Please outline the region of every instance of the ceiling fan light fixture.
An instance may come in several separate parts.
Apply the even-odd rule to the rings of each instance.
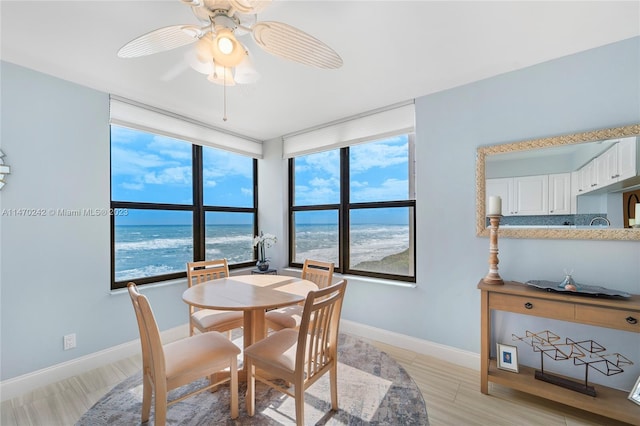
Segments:
[[[221,85],[230,86],[235,86],[236,84],[233,73],[233,70],[229,68],[217,65],[215,65],[212,72],[208,75],[207,80],[213,83]]]
[[[237,40],[230,29],[226,28],[218,29],[211,47],[211,53],[216,63],[225,67],[234,67],[240,63],[246,56],[246,50],[243,45],[239,42]]]
[[[228,55],[232,53],[234,49],[234,44],[231,39],[225,36],[224,36],[217,38],[217,42],[218,48],[223,54]]]
[[[248,53],[243,61],[235,67],[234,72],[234,79],[237,84],[251,84],[255,83],[259,80],[260,76],[254,66],[249,54]]]

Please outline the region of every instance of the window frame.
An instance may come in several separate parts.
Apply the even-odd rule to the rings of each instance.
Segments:
[[[258,220],[258,162],[256,158],[252,158],[253,193],[253,207],[236,207],[209,205],[204,205],[204,186],[203,175],[204,171],[203,154],[203,146],[184,139],[175,139],[182,142],[192,144],[192,204],[140,202],[122,201],[113,200],[113,192],[111,186],[113,182],[112,174],[111,141],[111,130],[110,133],[110,209],[155,210],[192,211],[193,247],[193,261],[205,260],[206,252],[206,233],[205,216],[206,212],[253,213],[253,236],[257,235],[259,227]],[[181,272],[175,272],[147,277],[134,278],[116,282],[115,216],[111,214],[110,219],[111,274],[110,280],[111,284],[111,290],[126,288],[128,282],[135,281],[137,285],[142,285],[182,278],[186,278],[186,270]],[[254,266],[257,255],[254,247],[254,260],[230,265],[229,269],[239,269]],[[141,132],[162,135],[148,130],[143,130],[132,127],[111,124],[110,129],[115,125]],[[225,150],[217,147],[210,147],[214,149]]]
[[[295,261],[295,234],[294,217],[296,212],[313,211],[325,211],[336,210],[338,214],[338,264],[334,270],[338,273],[407,282],[416,282],[416,266],[417,252],[415,244],[416,238],[416,216],[415,167],[415,136],[413,132],[406,133],[410,147],[408,155],[409,169],[409,198],[404,200],[350,203],[350,165],[349,146],[339,148],[340,168],[340,203],[315,205],[294,205],[295,199],[295,157],[288,158],[288,208],[289,249],[288,258],[290,267],[302,268],[303,264]],[[351,269],[350,260],[350,211],[360,209],[394,208],[396,207],[407,207],[413,211],[409,225],[410,233],[410,238],[413,242],[413,276],[409,276]],[[374,139],[364,143],[371,143],[378,142],[385,139]],[[300,157],[310,154],[305,152]]]

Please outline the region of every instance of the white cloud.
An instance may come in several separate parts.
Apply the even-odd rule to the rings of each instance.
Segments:
[[[325,178],[315,177],[309,181],[309,184],[314,187],[314,190],[319,188],[332,187],[338,188],[339,186],[339,180],[334,178],[324,179]]]
[[[381,185],[376,187],[362,186],[361,189],[355,190],[351,192],[351,201],[356,202],[370,201],[387,200],[402,200],[407,198],[408,185],[408,181],[391,178],[384,181]]]
[[[350,169],[352,173],[360,173],[365,172],[373,168],[382,168],[399,164],[407,163],[408,159],[407,150],[407,143],[400,144],[373,143],[354,146],[350,152],[351,156]]]
[[[145,169],[161,167],[166,165],[166,160],[155,154],[144,153],[139,151],[112,147],[111,153],[112,175],[139,175]]]
[[[304,168],[300,171],[310,172],[315,171],[334,178],[339,178],[340,174],[340,167],[339,150],[328,151],[314,154],[304,157],[305,161],[301,164]],[[295,162],[298,163],[300,159]]]
[[[191,143],[182,141],[159,135],[154,135],[152,141],[146,145],[146,149],[153,152],[157,152],[167,159],[179,160],[183,163],[185,159],[190,162],[192,156],[192,147]]]
[[[153,171],[149,172],[144,175],[144,182],[151,184],[184,184],[191,185],[191,167],[182,166],[180,167],[175,167],[167,168],[158,172]]]
[[[234,153],[232,153],[206,147],[203,147],[203,173],[205,178],[210,177],[214,178],[240,176],[245,178],[252,179],[253,173],[253,169],[250,164],[252,160]]]
[[[144,189],[144,184],[139,182],[138,183],[130,182],[124,182],[120,185],[125,189],[130,190],[139,191]]]

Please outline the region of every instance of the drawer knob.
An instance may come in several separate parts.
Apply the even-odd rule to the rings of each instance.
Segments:
[[[630,316],[626,318],[626,321],[630,324],[637,324],[638,322],[639,321],[635,318]]]
[[[533,308],[533,304],[529,302],[528,302],[524,304],[524,307],[527,309],[531,309]]]

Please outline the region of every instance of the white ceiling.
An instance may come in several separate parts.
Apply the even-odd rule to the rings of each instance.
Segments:
[[[205,76],[184,65],[183,55],[189,46],[141,58],[121,59],[115,54],[123,44],[142,34],[163,26],[198,23],[190,9],[178,0],[146,1],[2,1],[0,5],[1,23],[1,59],[100,90],[200,120],[216,127],[261,140],[265,140],[539,63],[570,54],[640,35],[640,1],[538,1],[528,2],[440,1],[309,1],[275,0],[267,10],[258,16],[258,21],[273,20],[288,23],[322,40],[342,56],[345,65],[337,70],[319,70],[275,57],[261,50],[247,34],[241,39],[253,55],[254,64],[261,76],[256,84],[227,88],[227,122],[223,121],[223,87],[208,82]]]

